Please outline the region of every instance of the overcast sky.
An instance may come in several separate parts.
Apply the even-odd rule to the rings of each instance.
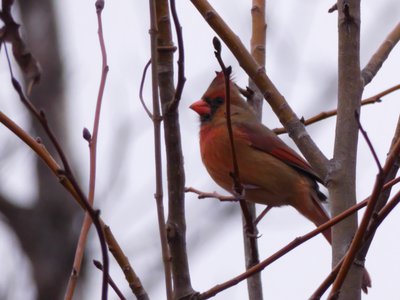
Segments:
[[[148,291],[152,299],[165,299],[154,197],[153,127],[139,102],[138,93],[143,68],[149,58],[149,14],[147,1],[106,1],[103,17],[109,71],[104,99],[99,138],[97,204],[101,209],[104,219],[111,227]],[[337,15],[326,13],[333,1],[288,1],[267,1],[267,73],[298,115],[307,117],[335,107],[337,92]],[[94,1],[58,1],[58,10],[62,48],[66,64],[65,81],[67,88],[70,152],[74,168],[78,170],[84,183],[88,182],[88,158],[87,143],[81,137],[82,127],[91,128],[101,69],[101,61]],[[238,206],[211,199],[199,200],[191,194],[186,196],[188,248],[193,287],[200,293],[237,275],[244,270],[241,220]],[[189,1],[176,1],[184,36],[186,56],[185,70],[187,79],[180,108],[183,149],[185,158],[186,184],[205,191],[222,191],[210,178],[201,163],[198,144],[198,117],[188,106],[194,101],[199,99],[218,70],[211,41],[214,34]],[[330,247],[322,237],[317,237],[296,249],[266,269],[262,276],[265,299],[307,299],[330,270]],[[366,299],[394,299],[400,275],[400,220],[400,214],[397,208],[381,227],[370,250],[366,264],[373,281],[373,287]],[[361,50],[361,67],[365,65],[384,38],[399,21],[400,7],[398,0],[362,1]],[[298,236],[313,230],[313,225],[291,208],[273,209],[260,224],[260,258],[264,259]],[[385,159],[399,114],[399,92],[384,98],[382,103],[362,108],[362,122],[369,135],[381,161]],[[247,46],[250,38],[250,1],[210,1]],[[363,99],[399,83],[400,50],[397,46],[374,80],[365,89]],[[364,141],[360,137],[357,186],[357,196],[360,201],[370,194],[377,170]],[[32,182],[33,172],[22,168],[11,176],[0,168],[0,179],[3,183],[2,190],[13,194],[23,203],[28,203],[35,186],[27,184],[25,190],[18,187],[18,182]],[[328,158],[332,156],[335,118],[309,127],[310,134]],[[92,267],[84,299],[99,299],[101,275]],[[227,48],[223,46],[223,55],[226,63],[232,65],[234,77],[239,85],[246,86],[247,78]],[[246,284],[242,283],[217,295],[214,299],[242,300],[247,297]],[[4,89],[0,94],[1,109],[13,115],[24,125],[24,112],[7,102],[8,92]],[[280,125],[268,106],[264,104],[264,124],[272,128]],[[113,264],[111,271],[114,279],[128,296],[129,292],[119,268]],[[88,258],[100,258],[97,236],[93,234],[89,246]],[[4,57],[1,52],[0,79],[8,78]],[[0,249],[7,255],[13,252],[7,249],[8,238],[0,238]],[[151,101],[150,78],[144,91],[147,101]],[[29,149],[19,151],[20,157],[30,157]],[[295,146],[286,136],[281,136],[288,144]],[[0,140],[7,134],[0,128]],[[13,164],[17,163],[19,157],[15,155]],[[109,299],[116,299],[111,291]],[[11,178],[26,178],[21,181]],[[29,299],[24,295],[18,299]]]

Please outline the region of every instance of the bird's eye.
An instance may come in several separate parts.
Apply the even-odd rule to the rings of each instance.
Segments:
[[[224,102],[222,97],[216,97],[214,100],[215,103],[218,104],[222,104]]]

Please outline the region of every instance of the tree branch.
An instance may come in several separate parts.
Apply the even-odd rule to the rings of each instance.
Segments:
[[[175,10],[175,3],[170,2],[172,14],[174,16],[175,28],[178,41],[178,82],[175,90],[174,77],[174,60],[173,53],[177,50],[172,41],[171,17],[167,0],[156,1],[158,32],[158,78],[161,106],[162,104],[166,162],[168,191],[168,205],[167,236],[170,253],[171,266],[175,299],[185,299],[191,297],[195,292],[192,287],[186,244],[185,193],[184,195],[185,176],[180,127],[179,112],[178,108],[179,104],[180,93],[179,89],[183,88],[184,79],[183,58],[184,49],[183,41],[179,36],[182,34],[179,23],[176,23],[178,14]]]
[[[98,35],[102,57],[102,68],[101,77],[96,106],[94,120],[92,135],[89,132],[85,127],[83,135],[89,144],[90,154],[90,164],[89,185],[88,202],[92,207],[94,203],[95,187],[96,178],[97,148],[98,131],[99,129],[101,106],[108,72],[107,55],[104,38],[101,15],[104,7],[104,1],[97,0],[95,4],[98,24]],[[87,238],[92,222],[90,215],[86,212],[83,222],[75,254],[73,265],[73,269],[67,287],[65,299],[72,299],[76,286],[78,277],[80,273]],[[102,270],[108,270],[108,264],[102,266]],[[103,272],[103,276],[108,276],[107,272]]]
[[[253,0],[252,3],[251,13],[252,21],[252,34],[250,42],[251,55],[260,66],[265,67],[266,33],[266,26],[267,28],[265,17],[266,5],[265,0]],[[256,203],[246,202],[247,210],[249,211],[250,219],[255,230],[253,234],[249,234],[246,225],[246,219],[242,216],[242,222],[244,226],[243,234],[245,257],[245,262],[246,270],[256,265],[260,262],[258,245],[257,228],[258,221],[264,216],[260,215],[256,220]],[[247,287],[249,298],[249,300],[263,300],[263,294],[261,272],[255,274],[247,279]],[[263,97],[260,91],[251,79],[249,79],[249,87],[253,92],[250,97],[246,98],[248,102],[253,108],[261,122],[262,112]]]
[[[400,21],[395,27],[389,34],[371,58],[367,65],[363,69],[361,74],[363,81],[364,86],[368,84],[372,80],[379,70],[388,57],[392,50],[400,40]]]
[[[178,62],[177,60],[178,68],[178,80],[177,85],[175,90],[175,94],[170,104],[168,109],[172,110],[176,110],[178,108],[179,102],[181,98],[185,82],[186,81],[184,69],[184,48],[183,39],[182,28],[180,24],[176,8],[175,0],[170,0],[171,12],[173,18],[178,45]]]
[[[383,97],[391,93],[400,89],[400,84],[398,84],[379,93],[371,97],[365,99],[361,101],[361,106],[378,103],[382,102],[382,97]],[[320,121],[337,115],[337,109],[333,109],[333,110],[322,112],[314,116],[302,121],[306,127],[307,126],[313,124]],[[272,130],[277,134],[282,134],[287,132],[285,128],[276,128]]]
[[[333,159],[331,163],[331,169],[328,178],[328,186],[331,203],[332,215],[336,216],[356,203],[356,192],[355,188],[358,134],[358,126],[353,114],[360,111],[361,99],[363,88],[360,69],[360,0],[344,0],[338,2],[339,59],[338,80],[338,99],[337,118]],[[333,267],[341,260],[357,229],[357,215],[356,214],[332,228],[332,245]],[[361,277],[363,268],[353,268],[346,280],[341,296],[343,300],[356,300],[361,298]]]
[[[154,135],[155,174],[156,188],[154,196],[156,201],[159,231],[161,244],[166,290],[166,295],[168,300],[173,300],[173,295],[170,251],[168,245],[167,230],[165,220],[163,198],[162,167],[161,144],[161,119],[159,100],[158,66],[158,21],[156,9],[156,0],[149,0],[150,10],[150,29],[151,55],[152,85],[153,119]]]

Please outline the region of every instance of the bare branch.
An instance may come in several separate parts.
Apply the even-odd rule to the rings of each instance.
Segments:
[[[5,47],[5,51],[10,72],[11,82],[20,99],[23,104],[33,116],[37,119],[52,143],[63,164],[63,166],[67,175],[73,177],[72,171],[63,149],[62,148],[48,122],[45,112],[42,110],[38,110],[31,101],[24,93],[22,89],[21,85],[15,77],[14,77],[10,60],[8,54],[6,46]]]
[[[115,283],[111,276],[108,276],[108,282],[109,284],[115,292],[119,298],[119,299],[123,300],[127,300],[126,299],[118,287]],[[102,262],[96,261],[98,260],[93,260],[93,264],[94,264],[96,268],[103,272],[104,272],[104,269],[101,263]]]
[[[90,152],[90,163],[89,186],[88,201],[91,206],[93,206],[94,202],[96,175],[96,165],[97,161],[96,157],[97,151],[97,143],[101,108],[107,75],[109,70],[107,62],[107,54],[105,46],[101,14],[104,7],[104,1],[96,0],[96,10],[98,25],[98,34],[102,58],[102,68],[100,84],[97,100],[92,135],[85,127],[83,137],[88,141]],[[73,263],[73,270],[71,273],[66,292],[65,299],[72,299],[76,286],[78,277],[80,273],[87,238],[92,222],[88,213],[85,213],[85,215],[80,234]],[[103,282],[107,280],[109,267],[108,260],[104,266],[103,264]],[[107,293],[107,291],[103,287],[103,293]]]
[[[256,236],[256,229],[253,222],[251,214],[243,196],[243,186],[240,180],[240,172],[237,160],[231,119],[230,90],[230,81],[231,67],[226,67],[222,59],[221,54],[221,44],[218,38],[214,36],[213,41],[214,49],[215,49],[214,53],[221,67],[225,82],[225,90],[226,120],[226,124],[228,132],[229,138],[230,148],[232,156],[233,172],[229,175],[231,175],[233,182],[234,190],[234,195],[239,201],[242,212],[245,219],[246,223],[245,227],[251,236]]]
[[[371,141],[370,140],[367,133],[362,126],[359,113],[356,110],[355,112],[355,117],[357,121],[359,129],[363,136],[370,150],[377,165],[379,173],[383,171],[382,168],[381,164],[374,148]]]
[[[398,84],[379,93],[371,97],[365,99],[361,101],[361,106],[378,103],[382,102],[382,97],[383,97],[391,93],[400,89],[400,84]],[[305,120],[301,120],[306,126],[337,115],[337,109],[333,109],[333,110],[322,112],[310,118]],[[273,130],[276,134],[282,134],[287,132],[288,131],[284,128],[277,128]]]
[[[168,245],[167,232],[164,212],[163,195],[162,170],[161,141],[161,120],[159,100],[158,69],[158,59],[157,46],[158,26],[155,0],[149,0],[150,10],[150,28],[151,54],[152,82],[153,121],[154,135],[155,167],[156,190],[154,196],[156,201],[159,230],[162,251],[167,299],[172,300],[173,296],[170,253]]]
[[[328,13],[334,13],[332,12],[337,11],[338,7],[337,8],[337,3],[336,3],[332,5],[333,6],[329,8]]]
[[[153,115],[152,114],[148,108],[144,100],[143,94],[143,90],[147,71],[151,63],[151,58],[147,63],[144,68],[140,85],[139,96],[139,98],[144,109],[147,114],[151,120],[153,119]]]
[[[111,252],[119,265],[124,274],[127,281],[134,295],[136,296],[137,300],[149,300],[149,297],[140,280],[130,263],[127,256],[126,256],[118,243],[113,235],[109,226],[104,224],[103,229],[104,227],[104,232],[110,252]]]
[[[168,108],[170,110],[176,110],[179,104],[183,90],[184,86],[186,80],[184,70],[184,50],[183,41],[182,28],[179,21],[178,15],[176,9],[175,0],[170,0],[171,12],[174,22],[178,45],[178,79],[174,97]]]
[[[254,223],[256,224],[254,225],[258,225],[258,224],[265,216],[273,207],[271,206],[267,206],[260,214],[256,219]]]
[[[169,1],[165,0],[156,1],[158,29],[157,47],[158,51],[158,76],[160,99],[163,111],[164,142],[165,144],[166,167],[168,190],[168,205],[167,236],[170,253],[172,277],[175,299],[187,299],[192,295],[196,294],[191,284],[191,276],[189,268],[189,262],[187,250],[186,235],[185,196],[184,190],[185,184],[185,174],[180,127],[179,113],[179,109],[171,109],[171,104],[176,98],[176,92],[174,81],[174,53],[176,49],[174,45],[173,40],[171,21],[171,14],[169,8]],[[183,51],[183,45],[178,41],[179,51]],[[176,107],[179,103],[175,102]]]
[[[216,192],[210,192],[212,193],[207,192],[203,192],[196,189],[192,187],[187,187],[186,189],[185,187],[185,192],[190,192],[194,193],[198,195],[198,199],[211,198],[215,198],[222,202],[227,201],[236,202],[239,200],[233,196],[226,196],[219,194]]]
[[[400,21],[388,35],[367,64],[362,71],[361,75],[363,80],[364,86],[368,84],[372,80],[379,70],[388,57],[392,50],[400,40]]]
[[[266,30],[267,26],[266,21],[266,0],[252,0],[251,16],[252,20],[252,33],[250,43],[251,54],[260,66],[265,67],[266,53]],[[266,208],[260,216],[256,218],[256,203],[247,202],[247,207],[250,215],[250,219],[254,228],[253,234],[249,234],[246,224],[246,218],[242,217],[242,222],[244,226],[243,234],[245,257],[246,270],[260,262],[258,244],[258,238],[256,231],[258,222],[265,214],[269,207]],[[263,293],[261,273],[258,273],[247,279],[247,287],[249,298],[249,300],[263,300]],[[263,95],[252,80],[249,78],[249,88],[254,91],[247,99],[248,103],[253,107],[259,120],[261,121],[262,115]]]
[[[230,77],[232,69],[230,66],[226,67],[222,59],[221,54],[221,44],[218,38],[214,36],[213,41],[214,49],[215,49],[214,53],[222,70],[224,76],[225,84],[225,90],[226,120],[226,124],[228,132],[230,144],[230,148],[232,155],[233,170],[232,177],[234,185],[234,190],[237,195],[241,195],[243,191],[243,187],[240,181],[240,171],[238,165],[237,158],[234,141],[232,125],[231,118],[230,91]]]
[[[363,84],[361,79],[360,64],[360,0],[338,1],[338,68],[338,99],[334,149],[330,172],[328,178],[328,186],[331,204],[332,215],[335,216],[353,206],[356,202],[356,191],[355,187],[356,173],[357,150],[359,131],[354,115],[355,111],[359,112],[361,104],[361,98],[363,90]],[[345,254],[347,246],[351,241],[357,229],[357,215],[353,215],[343,222],[332,228],[332,260],[335,266]],[[356,300],[361,298],[361,280],[364,269],[354,267],[346,280],[346,284],[343,288],[342,300]]]
[[[368,252],[373,239],[375,234],[376,229],[374,229],[374,222],[378,220],[374,216],[368,227],[368,231],[366,235],[365,240],[361,249],[357,255],[356,261],[365,261],[365,258]],[[389,171],[385,179],[386,185],[390,182],[395,182],[400,180],[400,178],[396,178],[396,176],[400,166],[400,156],[398,156]],[[389,198],[391,191],[391,187],[381,192],[375,208],[376,215],[381,210],[383,210]],[[396,128],[389,151],[387,152],[390,153],[395,146],[397,142],[400,138],[400,117],[399,117]]]

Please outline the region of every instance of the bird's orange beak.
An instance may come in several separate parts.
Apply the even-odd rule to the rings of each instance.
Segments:
[[[211,110],[210,111],[210,107],[208,103],[201,99],[197,101],[190,105],[190,108],[196,112],[200,115],[203,115],[210,114]]]

